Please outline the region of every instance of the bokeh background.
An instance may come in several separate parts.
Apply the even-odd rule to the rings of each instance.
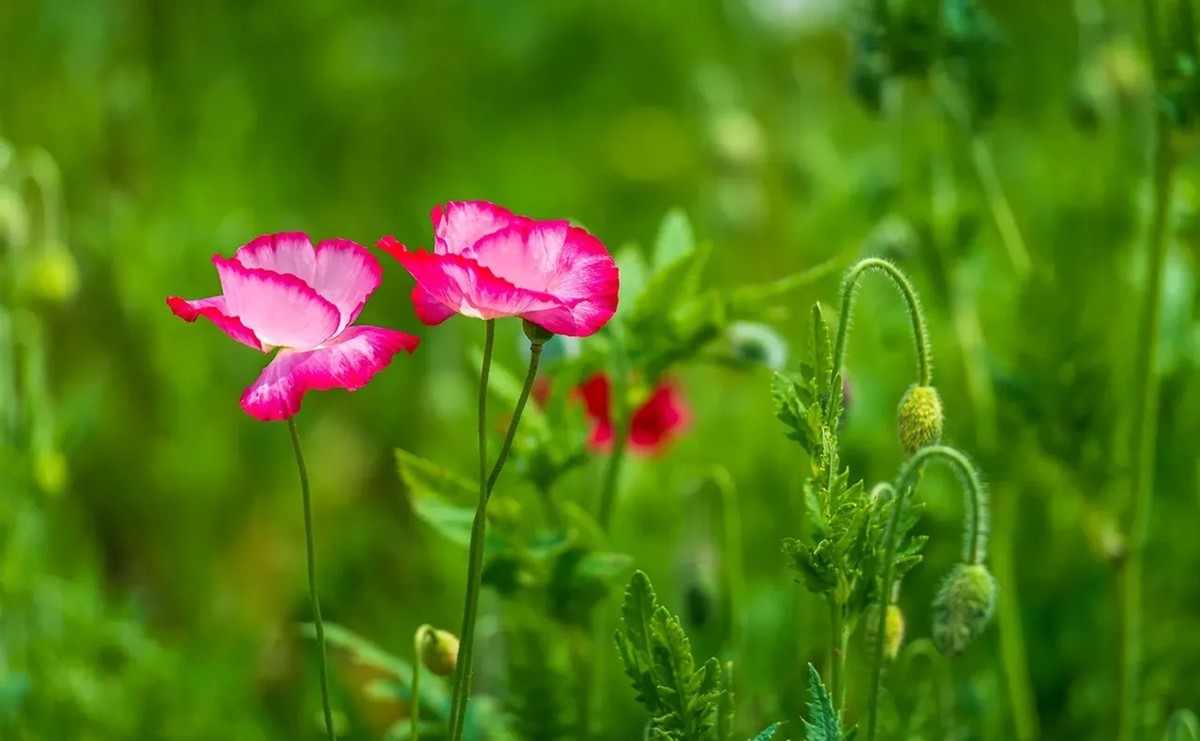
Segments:
[[[319,736],[313,645],[296,627],[308,617],[300,496],[286,427],[249,419],[236,402],[265,361],[206,325],[188,326],[169,314],[163,298],[217,293],[210,260],[267,231],[298,230],[370,244],[386,233],[418,246],[430,243],[429,208],[448,199],[488,199],[538,217],[571,217],[616,248],[650,249],[665,213],[679,206],[711,253],[703,284],[723,290],[830,266],[779,297],[767,319],[790,347],[787,368],[805,359],[808,307],[836,302],[838,272],[860,255],[891,256],[913,276],[928,310],[948,440],[972,454],[993,485],[992,563],[1002,590],[997,624],[949,669],[960,738],[1010,739],[1035,727],[1045,739],[1106,737],[1112,725],[1118,613],[1114,565],[1122,555],[1136,320],[1148,208],[1149,85],[1137,6],[1123,2],[985,2],[1004,41],[994,52],[995,115],[972,134],[943,115],[934,90],[920,82],[896,83],[875,115],[853,94],[854,16],[834,0],[729,0],[699,3],[422,2],[167,3],[148,0],[8,0],[0,5],[0,738],[11,739],[299,739]],[[692,409],[693,425],[660,456],[632,459],[624,474],[611,545],[651,576],[668,606],[683,614],[698,654],[727,656],[731,620],[745,627],[736,727],[744,736],[803,711],[806,662],[824,664],[825,604],[794,581],[778,544],[807,531],[800,487],[809,465],[772,416],[768,369],[724,364],[703,354],[673,371]],[[466,554],[414,517],[392,455],[399,446],[469,476],[474,469],[473,392],[482,324],[462,318],[424,329],[411,313],[408,274],[384,256],[385,278],[363,320],[420,334],[424,344],[357,393],[311,393],[298,420],[314,479],[319,575],[325,616],[406,661],[419,623],[458,627]],[[1146,590],[1144,729],[1156,738],[1172,711],[1197,705],[1200,656],[1197,514],[1200,336],[1193,173],[1185,161],[1173,206],[1160,361],[1163,403]],[[900,461],[893,410],[913,374],[906,316],[882,279],[863,290],[851,341],[844,460],[867,483],[890,479]],[[912,640],[929,635],[929,603],[958,550],[961,510],[953,478],[932,471],[925,486],[927,559],[907,581],[903,603]],[[378,739],[405,711],[401,699],[364,692],[366,669],[337,652],[334,692],[345,739]],[[722,516],[704,476],[717,465],[731,474],[741,514],[746,595],[722,616]],[[596,738],[638,738],[645,719],[602,642]],[[1022,277],[995,221],[996,196],[980,178],[979,148],[986,150],[1032,261]],[[564,497],[593,508],[604,464],[600,454],[569,478]],[[519,328],[502,322],[500,364],[520,374]],[[934,674],[916,668],[903,704],[931,704]],[[502,661],[487,627],[503,606],[488,598],[481,657]],[[508,688],[485,665],[480,689],[502,704]],[[612,629],[619,593],[597,608]]]

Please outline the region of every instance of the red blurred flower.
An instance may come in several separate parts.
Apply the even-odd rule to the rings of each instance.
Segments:
[[[678,387],[671,380],[662,380],[651,392],[641,405],[634,411],[630,420],[629,447],[635,453],[649,455],[661,452],[674,437],[690,424],[691,413]],[[584,402],[586,413],[594,425],[588,443],[595,450],[607,450],[612,447],[613,433],[613,424],[611,408],[611,384],[607,373],[597,373],[579,385],[578,391]]]

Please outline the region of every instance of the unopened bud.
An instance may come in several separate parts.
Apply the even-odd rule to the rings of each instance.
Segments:
[[[936,389],[931,386],[912,385],[907,391],[901,401],[898,411],[898,424],[901,446],[906,455],[911,455],[921,448],[937,443],[942,436],[944,415],[941,399]]]
[[[902,610],[896,604],[889,604],[886,610],[883,628],[884,656],[889,660],[894,660],[898,654],[903,642],[905,634],[905,620]],[[879,634],[878,615],[878,606],[873,606],[869,614],[868,635],[872,642],[878,639]]]
[[[522,319],[523,329],[526,336],[533,345],[543,345],[555,336],[555,334],[541,326],[534,323],[526,319]]]
[[[446,631],[430,628],[425,628],[420,644],[421,648],[420,659],[425,668],[438,676],[451,676],[456,669],[459,645],[459,639],[454,635]]]
[[[940,652],[947,656],[954,656],[962,652],[983,630],[990,620],[994,610],[997,588],[994,578],[984,565],[959,563],[943,583],[934,603],[935,613],[933,631],[933,639]]]

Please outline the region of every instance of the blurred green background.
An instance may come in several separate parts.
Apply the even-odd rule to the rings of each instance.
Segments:
[[[868,113],[851,92],[853,14],[835,0],[729,0],[703,3],[413,2],[176,3],[127,0],[7,0],[0,5],[0,561],[0,737],[7,739],[315,739],[318,701],[311,644],[295,629],[308,615],[299,488],[285,427],[248,418],[236,400],[266,362],[206,325],[186,326],[167,311],[164,297],[215,295],[218,281],[208,261],[267,231],[300,230],[372,244],[384,234],[428,246],[430,207],[450,199],[488,199],[535,217],[572,217],[611,246],[650,245],[666,211],[679,205],[712,251],[704,282],[719,289],[765,282],[833,261],[827,275],[783,296],[769,318],[791,347],[790,368],[804,358],[808,306],[836,301],[837,273],[859,255],[891,256],[913,276],[928,309],[949,440],[975,456],[993,486],[993,566],[1001,585],[1001,619],[951,670],[961,738],[1016,739],[1016,714],[1035,712],[1044,739],[1107,737],[1112,722],[1118,615],[1113,565],[1122,556],[1135,317],[1142,279],[1150,93],[1134,3],[986,2],[1005,43],[995,53],[996,115],[973,135],[946,119],[930,86],[910,80],[889,89],[881,116]],[[664,602],[687,617],[699,655],[725,655],[727,623],[703,617],[719,599],[719,518],[698,482],[717,463],[736,481],[744,533],[745,603],[734,607],[746,629],[737,728],[745,735],[802,712],[807,661],[823,664],[825,606],[787,571],[778,543],[805,531],[800,485],[809,467],[772,417],[768,373],[698,360],[676,370],[695,414],[692,428],[661,457],[632,461],[625,473],[612,544],[652,577]],[[319,575],[325,616],[408,660],[417,624],[458,628],[466,558],[413,517],[391,454],[400,446],[469,476],[474,466],[472,399],[482,324],[461,318],[424,329],[411,313],[409,275],[384,256],[385,279],[362,319],[422,335],[423,345],[357,393],[311,393],[298,420],[314,479]],[[1158,480],[1147,564],[1143,726],[1156,736],[1172,711],[1199,704],[1200,649],[1197,517],[1200,335],[1193,169],[1182,167],[1163,304]],[[893,409],[913,373],[906,318],[883,280],[863,290],[851,341],[845,461],[867,484],[891,478],[899,462]],[[935,472],[925,486],[927,559],[908,580],[903,603],[912,639],[926,636],[936,582],[956,558],[961,507],[952,478]],[[365,670],[338,655],[335,694],[347,739],[376,739],[404,710],[401,702],[367,698]],[[637,738],[644,721],[605,643],[608,680],[597,691],[597,738]],[[1025,278],[1013,267],[979,176],[978,147],[991,155],[1033,263]],[[571,480],[566,496],[593,507],[603,462],[595,459]],[[501,363],[520,374],[518,328],[502,322]],[[505,697],[485,666],[479,690]],[[600,609],[611,623],[619,600],[615,594]]]

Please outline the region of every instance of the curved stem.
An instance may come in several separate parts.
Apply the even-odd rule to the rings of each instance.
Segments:
[[[473,524],[470,546],[467,595],[452,702],[450,725],[450,741],[459,741],[464,733],[466,709],[470,688],[476,623],[483,565],[483,551],[486,532],[486,507],[493,489],[506,462],[537,374],[543,343],[531,343],[529,365],[524,384],[496,460],[490,472],[486,476],[486,408],[487,386],[494,340],[494,320],[488,320],[484,352],[479,401],[480,498]]]
[[[1118,716],[1118,738],[1127,741],[1135,737],[1135,721],[1141,663],[1143,555],[1153,491],[1159,392],[1156,364],[1161,321],[1160,310],[1163,272],[1167,248],[1166,232],[1171,195],[1173,162],[1167,121],[1162,107],[1158,106],[1155,117],[1153,168],[1154,202],[1146,256],[1146,284],[1137,329],[1134,380],[1134,404],[1130,438],[1131,464],[1131,485],[1127,558],[1120,564],[1122,633],[1120,662]],[[1147,40],[1156,71],[1160,74],[1164,55],[1161,51],[1155,0],[1143,0]]]
[[[315,562],[310,497],[310,486],[299,437],[294,417],[288,417],[288,423],[297,463],[301,483],[307,550],[307,567],[310,597],[318,646],[320,682],[324,719],[328,738],[332,741],[336,739],[329,696],[325,633],[320,608],[315,575]]]
[[[422,645],[427,630],[431,630],[431,625],[425,624],[419,627],[414,635],[414,655],[412,667],[411,698],[410,718],[411,722],[411,728],[410,737],[412,741],[419,741],[420,695],[420,674]]]
[[[841,295],[841,306],[830,374],[830,382],[844,367],[847,341],[851,320],[851,314],[859,280],[867,272],[874,270],[882,273],[889,277],[902,294],[911,322],[917,361],[919,385],[928,386],[932,381],[932,356],[925,317],[915,290],[907,276],[893,264],[880,258],[865,258],[850,268],[842,282]]]
[[[961,452],[948,446],[936,445],[920,449],[902,464],[893,488],[896,493],[885,532],[885,547],[877,610],[881,617],[885,614],[891,595],[894,562],[900,539],[899,530],[902,513],[908,498],[915,490],[920,472],[927,460],[940,458],[952,465],[963,483],[967,497],[967,523],[964,541],[964,561],[970,564],[981,564],[986,550],[986,522],[987,516],[986,493],[976,469]],[[885,641],[877,639],[874,643],[868,694],[868,714],[867,741],[874,741],[877,727],[878,704]]]
[[[481,583],[484,541],[486,534],[486,507],[488,499],[487,480],[487,435],[486,416],[488,385],[494,341],[495,320],[487,320],[478,399],[478,443],[480,492],[470,538],[467,583],[462,626],[460,633],[460,648],[453,685],[449,725],[449,738],[453,741],[459,741],[462,737],[472,672],[475,627]]]

